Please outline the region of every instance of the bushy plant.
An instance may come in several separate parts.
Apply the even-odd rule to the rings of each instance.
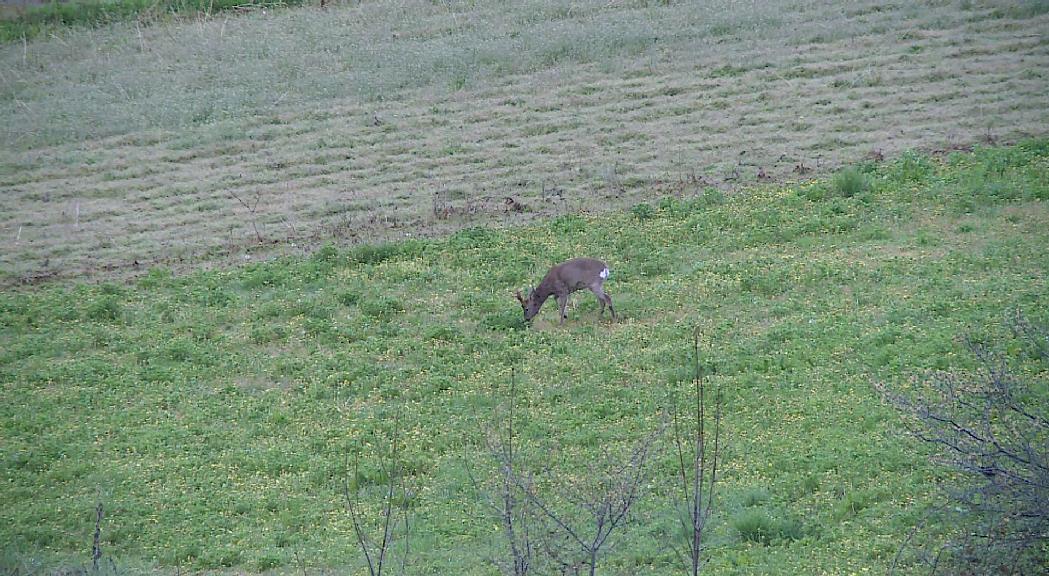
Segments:
[[[742,540],[765,545],[769,545],[779,541],[799,539],[802,535],[801,524],[794,520],[777,518],[761,509],[748,509],[738,514],[732,522],[732,526],[738,533]]]
[[[834,191],[839,195],[848,198],[856,196],[868,190],[869,188],[869,183],[865,174],[857,169],[852,167],[848,167],[838,172],[833,178],[831,184]]]
[[[654,213],[652,206],[646,203],[640,203],[633,206],[631,210],[632,215],[639,221],[647,220],[653,217]]]

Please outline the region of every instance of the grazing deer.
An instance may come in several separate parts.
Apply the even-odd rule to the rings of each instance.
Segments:
[[[525,320],[529,321],[536,316],[547,299],[551,296],[555,296],[560,307],[560,321],[562,325],[566,317],[565,310],[571,293],[586,288],[592,291],[601,305],[600,315],[603,316],[606,304],[611,311],[612,318],[616,320],[616,313],[612,304],[612,299],[603,290],[603,284],[610,275],[610,270],[603,261],[590,258],[575,258],[552,267],[539,284],[525,299],[519,290],[515,294],[523,309]]]

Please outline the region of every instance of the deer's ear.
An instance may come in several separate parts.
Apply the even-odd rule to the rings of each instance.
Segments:
[[[525,300],[522,295],[520,290],[516,290],[518,291],[515,291],[515,296],[517,300],[523,304]]]

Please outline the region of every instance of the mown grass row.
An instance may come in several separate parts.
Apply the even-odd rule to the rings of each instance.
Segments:
[[[6,14],[0,13],[0,43],[27,40],[71,26],[99,27],[114,23],[139,20],[150,21],[167,16],[178,15],[212,14],[234,9],[244,10],[270,8],[305,4],[307,0],[73,0],[64,2],[53,1],[39,4],[30,4],[8,10]]]
[[[605,453],[618,454],[659,426],[669,399],[688,382],[690,338],[696,328],[725,397],[723,477],[709,547],[710,571],[728,574],[846,573],[884,570],[948,472],[936,468],[900,429],[898,417],[871,388],[875,381],[903,386],[927,370],[971,368],[957,338],[964,333],[993,343],[1001,333],[1001,318],[1018,309],[1044,324],[1049,308],[1049,141],[935,157],[911,154],[884,165],[864,165],[837,179],[763,188],[728,198],[712,190],[692,198],[669,198],[625,213],[593,218],[570,215],[528,228],[464,230],[445,240],[321,250],[309,259],[289,259],[177,278],[158,268],[132,285],[62,285],[0,296],[0,540],[10,544],[4,565],[83,563],[93,535],[96,502],[106,503],[101,543],[106,554],[135,566],[261,571],[273,568],[361,568],[341,490],[351,453],[401,414],[406,464],[415,485],[411,574],[492,574],[489,558],[502,554],[497,528],[470,477],[493,473],[484,445],[515,367],[518,375],[521,466],[534,471],[569,516],[579,513],[552,487],[579,484]],[[661,574],[672,571],[677,520],[671,493],[674,460],[660,448],[636,514],[606,561],[612,573]],[[607,286],[622,319],[598,322],[594,299],[580,295],[563,329],[548,308],[531,328],[524,326],[511,290],[536,282],[549,264],[583,253],[607,259],[614,272]],[[364,487],[381,485],[383,476],[365,452]]]

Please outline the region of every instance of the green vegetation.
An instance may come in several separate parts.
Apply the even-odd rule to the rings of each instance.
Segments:
[[[764,511],[746,510],[737,515],[732,521],[732,526],[738,533],[742,541],[758,543],[766,546],[789,540],[795,540],[801,537],[801,526],[797,521],[774,518]]]
[[[832,188],[838,194],[844,197],[850,197],[858,195],[866,191],[869,185],[864,174],[855,168],[850,167],[839,172],[832,178]]]
[[[836,194],[830,181],[764,187],[726,198],[715,191],[600,217],[569,216],[523,228],[464,230],[445,239],[318,251],[315,255],[179,277],[157,268],[133,285],[56,285],[0,297],[0,540],[8,544],[4,570],[28,559],[46,565],[88,562],[97,502],[105,503],[102,551],[131,565],[260,571],[276,568],[361,568],[341,490],[356,443],[387,432],[395,410],[401,414],[404,465],[414,482],[412,574],[491,574],[488,558],[499,551],[498,530],[467,474],[489,471],[484,438],[516,365],[521,462],[534,471],[548,465],[540,487],[573,483],[606,451],[621,451],[658,426],[671,391],[687,384],[691,333],[698,326],[725,400],[722,480],[709,548],[710,570],[721,575],[882,572],[946,474],[901,433],[899,417],[872,388],[872,382],[905,383],[924,370],[972,367],[956,336],[968,332],[992,340],[1003,316],[1018,309],[1044,324],[1049,308],[1049,140],[933,157],[912,154],[862,171],[867,186],[853,194]],[[530,329],[522,324],[511,290],[535,283],[555,261],[585,253],[606,258],[614,271],[607,286],[622,319],[599,322],[594,299],[579,294],[562,329],[549,305]],[[676,560],[662,543],[678,526],[669,495],[675,460],[664,450],[651,462],[651,478],[635,516],[602,566],[613,573],[666,574]],[[355,483],[380,486],[383,474],[363,461]]]

